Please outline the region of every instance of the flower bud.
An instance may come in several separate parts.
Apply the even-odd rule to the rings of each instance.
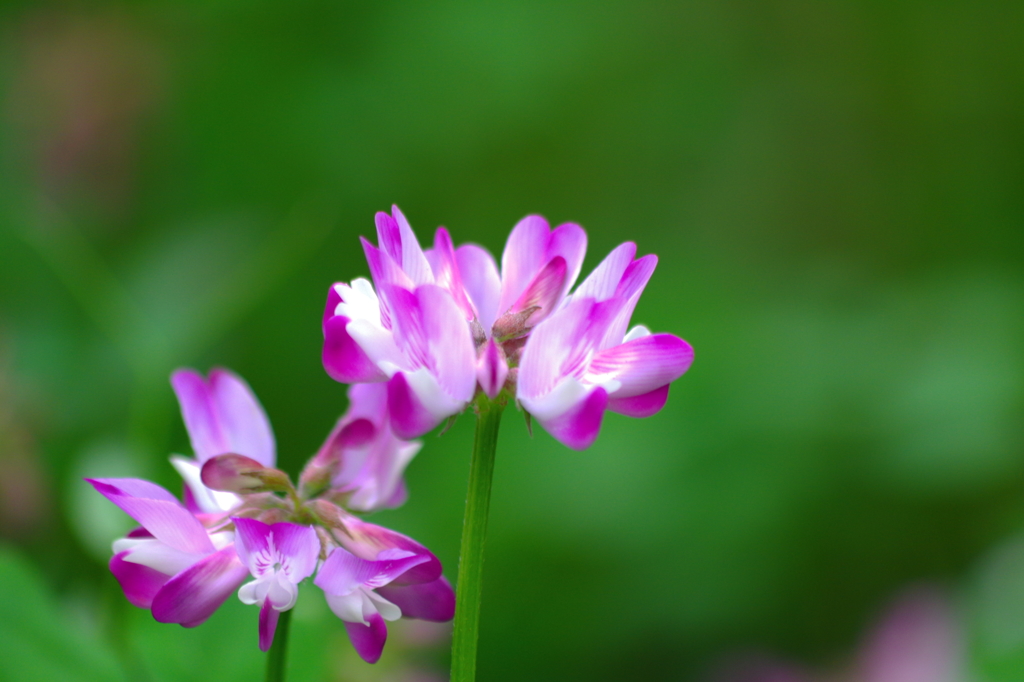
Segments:
[[[277,491],[282,493],[293,489],[287,474],[277,469],[265,467],[254,459],[235,454],[223,454],[210,459],[202,466],[201,475],[203,484],[214,490],[245,494]]]
[[[346,449],[363,447],[375,437],[377,429],[369,419],[359,418],[341,426],[337,427],[319,451],[307,464],[300,475],[300,485],[302,489],[303,497],[312,497],[317,495],[330,485],[344,463],[343,455]]]

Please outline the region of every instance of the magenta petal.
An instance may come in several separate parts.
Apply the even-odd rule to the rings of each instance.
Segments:
[[[561,295],[563,296],[577,279],[579,275],[585,255],[587,244],[586,232],[578,225],[571,223],[567,223],[557,227],[550,235],[547,251],[547,257],[552,258],[556,256],[560,256],[565,259],[567,266],[567,273],[564,288]]]
[[[160,622],[185,624],[191,626],[197,625],[206,620],[249,576],[249,571],[241,562],[236,554],[234,545],[230,545],[210,555],[170,579],[155,595],[152,605],[153,617]]]
[[[547,221],[541,216],[532,215],[524,218],[513,228],[506,243],[501,262],[502,288],[498,311],[499,315],[507,311],[526,289],[530,282],[547,261],[547,248],[550,236],[550,230]]]
[[[342,298],[335,286],[330,286],[322,320],[322,324],[324,328],[324,333],[326,336],[326,325],[327,321],[336,315],[336,311],[338,304],[342,302]]]
[[[686,341],[671,334],[662,333],[644,336],[602,351],[595,355],[590,364],[589,373],[599,375],[610,375],[622,384],[614,393],[613,397],[625,397],[644,394],[675,380],[688,370],[693,360],[693,349]]]
[[[210,372],[208,381],[192,370],[177,370],[172,374],[171,383],[178,397],[182,413],[197,459],[201,463],[214,456],[228,452],[244,455],[272,467],[276,458],[274,438],[266,415],[248,385],[238,376],[223,369],[216,369]]]
[[[623,275],[632,262],[636,252],[636,245],[630,241],[618,246],[611,252],[605,258],[573,293],[572,297],[576,300],[584,298],[592,298],[599,301],[606,300],[615,295]]]
[[[259,647],[261,651],[266,652],[271,648],[280,614],[272,605],[268,597],[262,603],[259,615]]]
[[[608,402],[608,395],[603,388],[597,387],[589,396],[567,412],[551,420],[546,420],[541,423],[547,431],[558,440],[569,447],[578,450],[583,450],[590,446],[596,438],[599,432],[604,412]]]
[[[276,556],[288,559],[285,571],[291,581],[296,584],[313,573],[316,567],[320,544],[313,527],[286,522],[267,524],[254,519],[232,517],[236,530],[235,550],[242,563],[247,566],[253,575],[260,575],[261,570],[270,567],[258,565],[264,556]]]
[[[142,608],[149,609],[156,594],[171,577],[147,566],[125,561],[124,557],[130,552],[119,552],[110,559],[109,568],[120,585],[128,601],[135,606]]]
[[[443,576],[433,582],[404,586],[384,586],[376,590],[378,594],[399,607],[403,617],[413,618],[436,622],[446,622],[452,619],[455,613],[455,593],[449,581]]]
[[[530,319],[530,324],[535,324],[552,312],[556,304],[560,300],[566,278],[566,261],[560,256],[554,258],[545,265],[527,287],[522,294],[510,308],[510,312],[516,312],[533,307],[540,308]]]
[[[360,585],[372,589],[387,585],[413,568],[429,561],[431,557],[426,554],[414,554],[395,559],[373,560],[363,560],[343,548],[337,548],[325,559],[313,583],[329,594],[342,595],[350,593]]]
[[[347,516],[344,520],[347,532],[338,536],[338,540],[345,549],[360,558],[369,561],[375,561],[382,551],[397,549],[428,557],[428,561],[414,566],[395,578],[393,583],[397,585],[405,585],[431,582],[438,579],[442,572],[441,562],[426,547],[405,535],[378,525],[365,522],[353,516]]]
[[[493,339],[488,339],[481,352],[477,365],[477,379],[481,388],[489,398],[494,399],[500,392],[504,386],[508,373],[508,365],[503,352]]]
[[[411,439],[423,435],[439,424],[440,420],[431,413],[420,401],[409,385],[403,373],[397,372],[388,383],[388,408],[391,419],[392,429],[397,436],[404,439]]]
[[[468,297],[463,284],[451,237],[445,227],[440,227],[436,230],[434,251],[436,263],[433,268],[435,283],[449,292],[459,307],[464,312],[466,319],[472,319],[477,316],[474,307]]]
[[[607,409],[614,412],[628,416],[640,418],[652,416],[662,409],[667,400],[670,384],[665,385],[647,393],[623,398],[611,397],[608,402]]]
[[[363,660],[371,664],[376,663],[380,658],[387,636],[387,628],[384,620],[379,614],[375,614],[368,619],[369,625],[344,621],[345,628],[356,651]]]
[[[341,383],[365,383],[382,381],[387,378],[347,331],[348,318],[341,316],[335,316],[324,323],[324,343],[322,353],[323,366],[330,377]]]
[[[459,247],[455,253],[462,281],[467,294],[477,313],[477,319],[483,329],[488,333],[499,313],[498,309],[502,286],[496,263],[490,253],[477,245],[467,244]]]
[[[432,282],[432,272],[419,243],[409,223],[397,206],[392,205],[392,214],[398,226],[401,242],[401,259],[395,259],[415,285],[419,285]]]
[[[85,479],[99,492],[139,523],[155,537],[173,548],[186,552],[200,554],[212,552],[214,548],[202,524],[179,502],[163,488],[139,479]],[[128,492],[134,491],[158,495],[158,499],[131,496]]]
[[[423,349],[432,356],[434,373],[441,388],[449,397],[460,403],[468,402],[472,398],[476,383],[475,368],[476,355],[470,328],[458,307],[448,293],[436,286],[422,286],[416,292],[420,306],[421,322],[427,347]]]

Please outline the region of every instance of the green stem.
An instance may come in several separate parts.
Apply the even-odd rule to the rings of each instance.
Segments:
[[[473,682],[475,677],[484,549],[498,431],[504,406],[503,395],[496,401],[490,401],[482,394],[477,402],[478,413],[473,454],[471,463],[457,582],[456,609],[453,637],[451,682]]]
[[[280,614],[273,642],[267,656],[266,682],[284,682],[285,678],[286,658],[290,623],[292,610],[290,609]]]

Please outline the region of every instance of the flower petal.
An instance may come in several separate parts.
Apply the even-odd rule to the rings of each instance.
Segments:
[[[367,560],[359,558],[342,547],[333,550],[324,562],[317,574],[314,583],[329,594],[343,595],[352,592],[358,587],[374,589],[390,583],[413,568],[429,561],[431,557],[426,554],[416,554],[409,552],[402,552],[403,556],[399,558],[390,558],[382,560]]]
[[[436,622],[446,622],[452,619],[455,613],[455,594],[449,581],[443,576],[434,581],[427,583],[403,586],[390,585],[378,588],[377,593],[400,608],[404,617],[413,618]]]
[[[538,399],[553,390],[565,377],[582,373],[591,345],[588,340],[588,330],[592,325],[596,307],[592,299],[574,299],[535,327],[528,338],[521,357],[517,383],[517,396],[525,405],[528,401]]]
[[[564,287],[559,298],[563,297],[575,282],[579,275],[586,252],[587,238],[585,231],[578,224],[566,223],[559,226],[552,231],[548,244],[546,257],[550,259],[560,255],[567,263],[567,272]]]
[[[276,556],[282,565],[282,569],[292,583],[297,583],[312,574],[315,569],[320,546],[315,530],[311,527],[287,522],[267,524],[255,519],[232,517],[236,530],[235,548],[240,559],[253,575],[259,577],[269,570],[273,570],[272,566],[259,565],[260,556]]]
[[[171,577],[149,567],[136,563],[125,561],[125,557],[129,552],[118,552],[110,559],[109,568],[120,585],[128,601],[135,606],[147,609],[151,607],[155,595]]]
[[[542,216],[530,215],[519,221],[510,233],[503,252],[501,265],[502,283],[501,297],[498,308],[498,315],[506,312],[519,297],[539,270],[547,261],[547,248],[550,235],[549,224]]]
[[[238,376],[223,369],[214,369],[210,373],[208,381],[192,370],[178,370],[172,374],[171,383],[178,397],[184,419],[197,459],[202,462],[215,455],[232,452],[250,457],[267,466],[273,466],[276,459],[275,441],[267,417],[248,385]]]
[[[271,648],[280,614],[280,611],[272,607],[270,599],[265,599],[261,605],[259,617],[259,647],[261,651],[266,652]]]
[[[568,447],[578,450],[583,450],[590,446],[596,438],[599,432],[604,412],[608,402],[608,394],[603,388],[597,387],[583,400],[579,402],[571,409],[559,416],[552,419],[542,419],[538,417],[538,420],[551,435]]]
[[[662,333],[645,336],[599,352],[591,360],[586,377],[591,383],[600,383],[608,378],[617,380],[621,385],[619,389],[611,392],[612,397],[624,398],[648,393],[677,379],[689,368],[693,360],[693,349],[686,341],[671,334]]]
[[[435,233],[433,276],[434,283],[448,291],[468,321],[476,317],[476,312],[465,290],[451,238],[447,230],[443,227],[439,227]]]
[[[152,605],[153,616],[159,622],[178,623],[191,627],[201,624],[245,581],[249,574],[238,558],[234,545],[228,545],[219,551],[209,555],[188,569],[171,578],[154,597]]]
[[[660,411],[664,406],[667,400],[670,384],[666,384],[645,394],[626,397],[610,397],[608,402],[607,409],[617,413],[636,418],[648,417]]]
[[[177,550],[199,554],[211,553],[214,548],[202,524],[179,502],[167,491],[154,484],[138,479],[85,479],[99,492],[139,523],[156,538]],[[133,496],[133,492],[156,497]]]
[[[564,258],[557,256],[547,263],[525,289],[519,298],[511,305],[509,312],[513,313],[535,307],[539,309],[530,318],[530,324],[534,325],[551,313],[560,301],[567,275],[567,266]]]
[[[446,403],[442,392],[433,378],[425,369],[420,369],[413,378],[418,380],[415,390],[404,373],[396,373],[388,383],[388,408],[393,429],[398,436],[405,439],[410,439],[423,435],[438,425],[446,415],[436,414],[428,407],[432,398],[437,400],[442,404]],[[425,397],[420,397],[421,392]]]
[[[636,245],[631,242],[625,242],[614,249],[605,258],[572,294],[572,299],[593,298],[599,301],[608,299],[615,295],[623,275],[632,262],[636,252]]]
[[[369,357],[360,344],[348,331],[348,325],[352,322],[347,317],[335,316],[324,322],[324,344],[322,352],[322,363],[328,375],[333,379],[342,383],[354,383],[382,381],[386,376]]]
[[[489,339],[481,350],[477,365],[477,379],[481,388],[489,398],[494,399],[503,388],[508,374],[508,365],[503,352],[493,339]]]
[[[502,283],[494,258],[484,249],[474,244],[466,244],[456,249],[455,254],[461,277],[465,290],[477,313],[477,319],[484,331],[488,333],[499,313],[499,305]]]
[[[434,282],[432,272],[418,241],[407,219],[397,206],[393,204],[392,209],[393,221],[397,226],[400,243],[400,253],[398,257],[392,256],[415,286]],[[378,221],[378,236],[380,236],[380,225]],[[378,213],[378,217],[386,214]]]
[[[440,561],[426,547],[405,535],[383,527],[363,521],[353,516],[346,516],[342,519],[348,533],[339,533],[337,537],[342,547],[361,559],[369,561],[376,561],[382,552],[397,550],[427,556],[428,561],[414,566],[393,580],[393,584],[404,585],[431,582],[441,577],[442,569]]]
[[[344,621],[345,628],[356,651],[363,660],[371,664],[376,663],[380,657],[387,638],[387,629],[385,621],[378,613],[369,619],[369,625]]]

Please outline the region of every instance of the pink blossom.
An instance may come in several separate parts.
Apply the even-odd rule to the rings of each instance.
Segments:
[[[670,334],[653,334],[645,327],[639,325],[627,330],[634,309],[656,266],[657,258],[653,254],[634,260],[636,245],[628,241],[614,249],[553,315],[543,321],[531,332],[523,351],[518,373],[517,398],[522,406],[554,436],[569,447],[584,450],[597,437],[605,409],[635,417],[647,417],[659,411],[667,399],[669,384],[683,374],[692,363],[693,351],[687,341]]]
[[[399,439],[394,433],[389,415],[387,383],[354,384],[349,389],[349,407],[332,431],[321,448],[304,470],[301,479],[304,485],[328,487],[324,495],[332,498],[339,497],[344,500],[345,506],[356,511],[370,511],[401,506],[409,496],[402,477],[406,467],[422,446],[422,442]]]
[[[259,646],[262,651],[270,650],[280,612],[293,608],[298,598],[298,584],[314,573],[321,546],[313,527],[284,522],[269,525],[254,519],[233,518],[237,533],[236,550],[240,559],[255,579],[239,588],[238,596],[242,602],[248,604],[260,604],[259,631]]]
[[[345,521],[345,532],[334,534],[341,545],[332,551],[317,574],[315,584],[323,589],[330,609],[343,621],[353,645],[364,660],[373,664],[378,660],[387,637],[386,622],[403,617],[439,622],[452,620],[455,608],[455,595],[449,582],[442,576],[440,563],[430,551],[410,538],[385,528],[349,517]]]

